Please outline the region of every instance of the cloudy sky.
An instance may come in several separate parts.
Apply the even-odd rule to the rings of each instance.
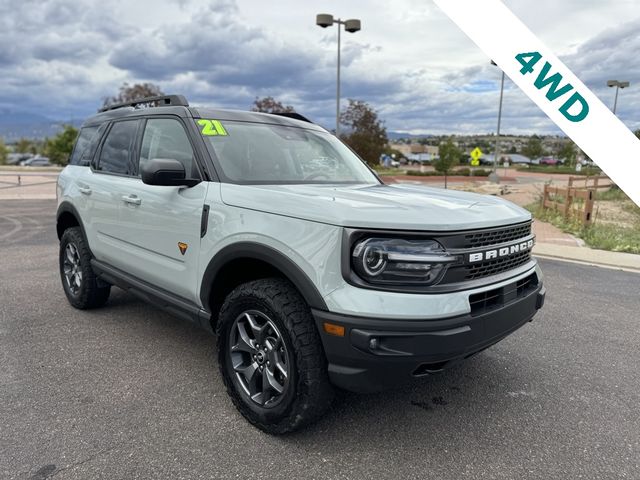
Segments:
[[[495,131],[499,90],[500,70],[429,0],[360,0],[312,2],[297,0],[134,0],[0,0],[0,115],[5,116],[17,111],[41,114],[56,120],[85,117],[96,111],[103,97],[115,94],[120,84],[148,81],[158,84],[167,93],[184,93],[192,104],[248,109],[256,96],[273,96],[327,127],[333,126],[335,107],[336,28],[321,29],[315,25],[315,13],[331,13],[341,18],[361,18],[363,29],[355,34],[343,34],[342,97],[365,100],[377,109],[389,130],[417,133],[481,133]],[[581,80],[608,105],[613,105],[614,91],[605,86],[607,78],[629,80],[632,86],[619,94],[618,114],[630,129],[640,128],[640,13],[637,0],[508,0],[504,1],[540,39],[550,47]],[[559,133],[552,122],[507,79],[504,103],[503,133]]]

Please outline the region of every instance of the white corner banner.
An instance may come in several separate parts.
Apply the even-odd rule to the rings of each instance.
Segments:
[[[511,11],[499,0],[433,0],[505,73],[525,93],[636,203],[640,207],[640,141]]]

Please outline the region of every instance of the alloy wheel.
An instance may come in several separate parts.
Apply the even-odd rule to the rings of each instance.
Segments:
[[[273,321],[264,313],[254,310],[250,310],[242,313],[237,317],[230,331],[228,344],[231,358],[231,367],[242,390],[255,404],[264,408],[273,408],[282,400],[288,386],[290,374],[290,365],[287,348],[280,331]]]
[[[82,285],[82,274],[78,249],[74,243],[68,243],[65,248],[63,267],[64,276],[69,290],[73,295],[77,295]]]

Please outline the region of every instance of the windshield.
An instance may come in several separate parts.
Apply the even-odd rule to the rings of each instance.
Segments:
[[[375,176],[353,152],[330,133],[278,125],[223,121],[223,134],[203,135],[216,157],[225,177],[233,183],[266,184],[289,183],[295,184],[312,183],[330,184],[339,183],[376,184],[380,183]]]

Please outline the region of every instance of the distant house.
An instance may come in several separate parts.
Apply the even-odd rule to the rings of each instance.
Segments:
[[[423,145],[416,143],[410,144],[392,144],[391,147],[399,151],[409,159],[411,155],[422,154],[429,154],[431,157],[438,156],[439,152],[439,147],[430,145]]]

